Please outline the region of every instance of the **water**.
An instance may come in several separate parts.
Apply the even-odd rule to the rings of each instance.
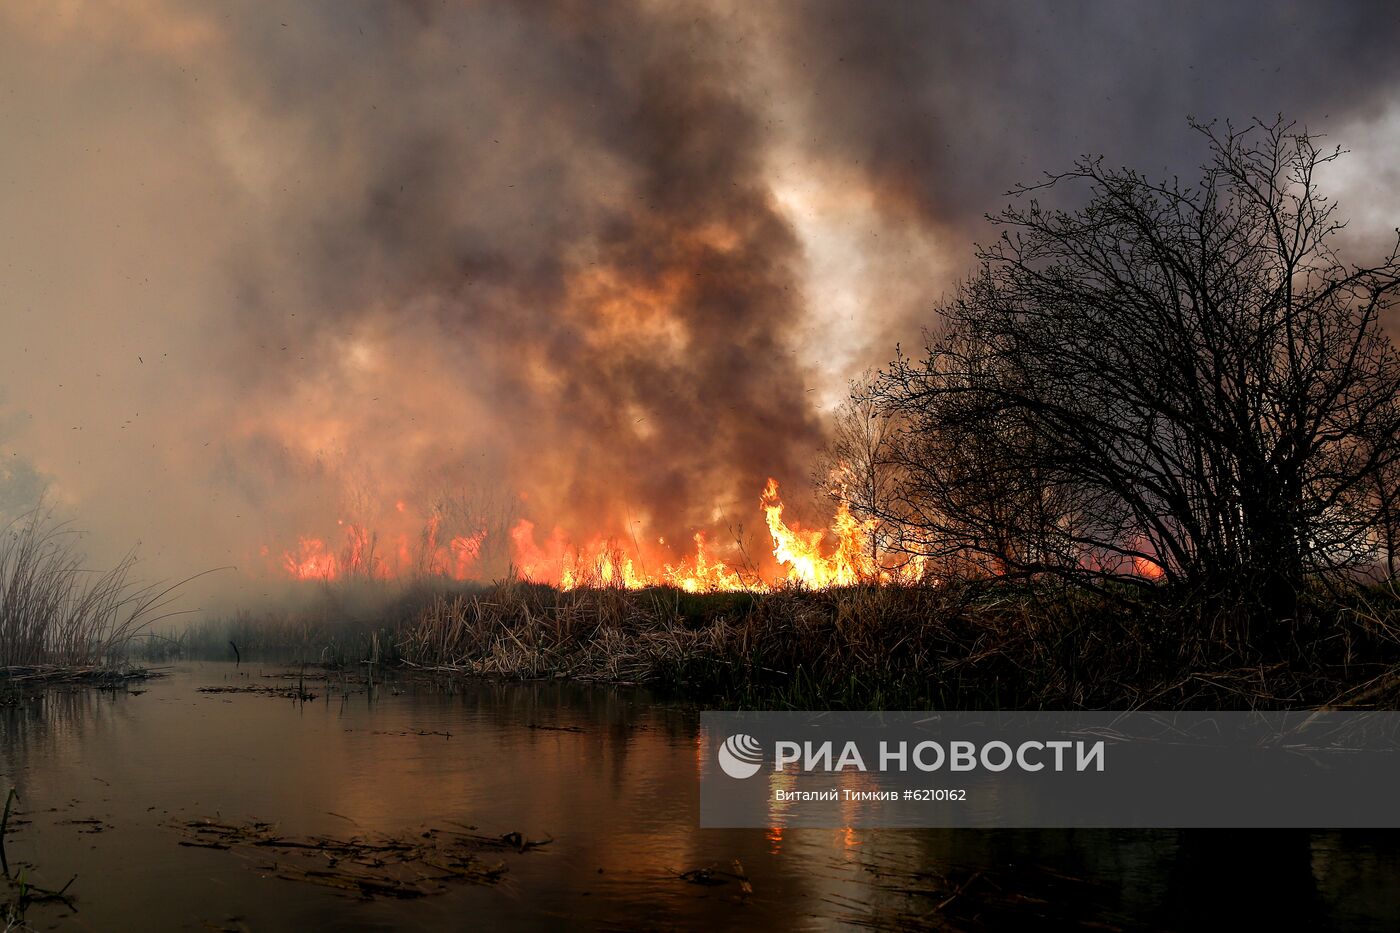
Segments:
[[[589,929],[824,929],[851,923],[899,930],[919,921],[974,928],[1022,926],[1041,920],[1126,928],[1195,926],[1201,919],[1301,923],[1352,929],[1388,929],[1400,919],[1400,842],[1388,833],[750,831],[698,830],[696,713],[656,701],[644,691],[553,682],[497,685],[400,682],[350,694],[308,680],[309,702],[248,693],[201,693],[200,686],[288,685],[282,666],[189,664],[126,692],[62,689],[0,712],[0,788],[17,787],[24,821],[6,837],[7,858],[34,883],[56,889],[73,877],[74,911],[61,904],[33,905],[25,920],[36,929],[410,930],[473,927],[556,929],[565,921]],[[551,843],[528,851],[484,851],[508,870],[497,885],[453,884],[439,897],[367,900],[274,874],[275,853],[183,848],[182,820],[273,821],[284,835],[412,834],[466,824],[492,836],[513,832]],[[752,893],[731,876],[713,886],[688,883],[681,874],[703,867],[735,874],[738,860]]]

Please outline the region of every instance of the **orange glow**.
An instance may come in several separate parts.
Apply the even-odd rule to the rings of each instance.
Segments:
[[[486,535],[485,529],[469,536],[455,536],[449,543],[449,549],[453,559],[449,573],[454,579],[463,580],[470,579],[474,565],[480,555],[482,543]]]
[[[1132,562],[1134,574],[1147,580],[1160,580],[1164,575],[1164,571],[1158,563],[1147,558],[1134,556]]]
[[[324,541],[318,538],[301,537],[299,541],[299,548],[297,552],[285,552],[283,559],[284,566],[291,577],[304,580],[332,580],[338,577],[338,564],[335,554],[327,550]]]
[[[578,545],[559,527],[541,537],[534,521],[520,518],[508,532],[512,569],[519,577],[568,589],[587,587],[643,588],[650,586],[671,586],[690,592],[762,591],[785,585],[821,588],[870,582],[917,581],[923,566],[916,561],[896,570],[881,565],[870,552],[870,523],[860,522],[843,503],[828,530],[806,530],[786,520],[776,480],[769,479],[758,503],[764,514],[778,571],[762,575],[757,568],[730,564],[712,553],[705,530],[692,533],[693,550],[678,559],[665,552],[665,537],[654,538],[662,552],[638,553],[638,538],[621,539],[598,535]],[[345,543],[338,553],[320,537],[301,536],[297,549],[283,552],[282,569],[295,579],[328,581],[349,577],[392,579],[414,574],[442,575],[458,580],[474,579],[488,534],[486,528],[440,540],[441,517],[435,513],[424,521],[416,550],[405,533],[398,535],[392,548],[378,554],[376,534],[359,524],[337,520],[345,530]],[[401,500],[393,504],[396,513],[411,513],[411,507]]]
[[[787,582],[814,588],[881,582],[914,582],[922,577],[923,560],[916,559],[896,569],[885,567],[875,557],[870,546],[872,521],[861,522],[852,514],[844,501],[840,503],[829,531],[835,543],[830,549],[823,547],[827,532],[818,530],[806,531],[788,525],[783,518],[784,507],[778,495],[778,484],[770,478],[760,501],[774,545],[774,557],[787,568]]]

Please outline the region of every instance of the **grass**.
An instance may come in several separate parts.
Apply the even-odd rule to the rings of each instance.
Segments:
[[[148,625],[160,618],[174,587],[161,588],[132,581],[135,554],[128,554],[109,570],[89,570],[75,544],[77,534],[64,524],[53,521],[49,512],[41,507],[0,528],[0,677],[17,673],[31,675],[38,669],[110,671],[124,663],[130,642]]]
[[[1400,596],[1387,587],[1312,594],[1300,619],[1263,623],[1245,613],[1213,613],[1161,600],[1131,604],[1077,592],[989,582],[915,586],[861,586],[818,591],[790,588],[763,594],[690,594],[666,587],[634,591],[611,588],[562,590],[517,579],[491,585],[445,590],[418,589],[366,621],[336,621],[343,606],[286,618],[238,619],[203,625],[191,643],[208,645],[214,657],[233,657],[226,640],[237,637],[247,658],[250,648],[290,650],[303,660],[349,665],[363,659],[452,674],[509,679],[554,678],[647,685],[684,700],[730,707],[895,709],[1295,708],[1325,706],[1384,706],[1400,701]]]
[[[510,679],[556,678],[646,685],[685,701],[733,708],[852,709],[1122,709],[1383,707],[1400,703],[1400,595],[1392,585],[1309,592],[1299,619],[1262,622],[1254,612],[1213,610],[1171,602],[1166,592],[1133,601],[1071,589],[982,580],[928,586],[870,585],[816,591],[793,587],[766,593],[691,594],[673,588],[560,590],[546,585],[510,579],[492,585],[424,584],[369,603],[335,587],[295,612],[206,621],[157,646],[165,654],[221,659],[252,658],[347,666],[365,661],[468,676]]]
[[[366,660],[392,664],[400,660],[396,652],[397,634],[433,597],[414,590],[386,599],[382,593],[356,596],[337,587],[324,588],[315,602],[277,612],[240,612],[231,616],[205,619],[185,628],[177,634],[154,636],[136,645],[136,654],[144,660],[161,661],[184,657],[226,660],[252,659],[319,664],[338,667]]]

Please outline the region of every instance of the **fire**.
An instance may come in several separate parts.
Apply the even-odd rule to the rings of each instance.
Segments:
[[[289,575],[296,579],[309,580],[323,579],[328,580],[336,579],[339,575],[338,569],[339,565],[335,555],[328,550],[323,540],[318,538],[302,537],[299,540],[299,549],[296,553],[286,552],[283,557],[283,563]]]
[[[454,536],[449,543],[449,550],[453,559],[450,575],[459,580],[465,580],[470,578],[474,565],[479,557],[483,541],[486,535],[485,529],[468,536]]]
[[[821,546],[824,535],[821,530],[805,531],[789,527],[783,518],[784,507],[778,496],[778,484],[770,478],[762,496],[761,503],[774,545],[774,557],[788,569],[788,579],[812,587],[857,583],[860,579],[849,561],[848,551],[863,544],[861,531],[843,502],[840,506],[833,529],[837,537],[837,549],[829,557],[823,556]]]
[[[1153,581],[1161,580],[1165,574],[1159,563],[1144,557],[1134,556],[1131,560],[1133,573],[1142,578]]]
[[[706,540],[703,532],[696,532],[694,536],[695,552],[693,559],[688,566],[684,564],[665,568],[668,582],[688,592],[751,590],[758,582],[755,576],[746,582],[742,575],[726,566],[723,562],[708,559],[705,552]]]
[[[404,536],[400,536],[392,558],[379,552],[377,535],[359,525],[341,522],[345,530],[344,545],[337,552],[320,537],[300,536],[296,550],[284,551],[281,562],[282,570],[291,578],[310,581],[333,581],[347,579],[392,579],[411,574],[415,567],[415,552]],[[446,576],[459,580],[471,580],[486,532],[456,536],[440,547],[436,542],[436,520],[431,520],[422,533],[429,559],[426,566],[419,568],[428,574]],[[264,546],[260,552],[266,557],[271,551]]]
[[[535,522],[521,518],[509,531],[509,549],[513,570],[525,579],[552,584],[566,590],[584,587],[641,588],[666,585],[690,592],[762,591],[785,585],[821,588],[875,582],[914,582],[922,576],[922,563],[916,560],[894,569],[883,565],[871,547],[872,522],[862,522],[841,503],[829,529],[805,529],[787,523],[777,481],[770,478],[759,500],[780,574],[764,577],[756,567],[727,563],[713,554],[704,530],[692,534],[693,551],[673,562],[644,555],[635,537],[627,540],[598,536],[578,546],[559,528],[540,539]],[[345,544],[337,553],[319,537],[300,537],[297,550],[284,552],[282,566],[287,575],[297,579],[330,581],[345,578],[391,579],[413,574],[446,576],[458,580],[473,579],[489,534],[486,528],[440,541],[441,516],[433,515],[425,521],[416,551],[402,534],[392,555],[377,553],[377,536],[360,525],[345,522]],[[406,512],[405,502],[395,502],[395,512]]]
[[[346,526],[346,544],[340,553],[332,552],[321,538],[302,536],[299,540],[298,551],[283,554],[283,566],[291,577],[306,580],[333,580],[348,577],[372,577],[378,575],[379,560],[375,554],[377,536],[360,526],[350,524]]]
[[[820,588],[878,582],[914,582],[922,576],[923,562],[919,557],[893,569],[882,564],[871,545],[874,521],[860,521],[850,511],[845,501],[840,502],[830,530],[835,546],[826,553],[823,543],[827,533],[819,530],[805,531],[788,525],[783,518],[784,507],[778,494],[778,483],[770,478],[762,496],[761,503],[774,545],[774,556],[787,570],[787,582],[814,588]]]

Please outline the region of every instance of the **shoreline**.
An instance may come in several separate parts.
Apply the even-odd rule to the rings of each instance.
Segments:
[[[278,659],[344,669],[371,660],[376,671],[394,668],[502,681],[557,680],[640,686],[700,706],[809,709],[1121,709],[1382,708],[1400,703],[1400,601],[1387,591],[1359,591],[1350,598],[1312,599],[1302,619],[1275,622],[1150,602],[1133,605],[1063,591],[1053,597],[1006,585],[875,586],[812,590],[793,588],[762,594],[692,594],[666,589],[560,589],[519,580],[486,587],[415,592],[375,611],[373,621],[340,622],[348,613],[328,590],[325,604],[288,616],[205,622],[180,641],[184,658],[233,659],[229,641],[237,643],[244,661]]]

